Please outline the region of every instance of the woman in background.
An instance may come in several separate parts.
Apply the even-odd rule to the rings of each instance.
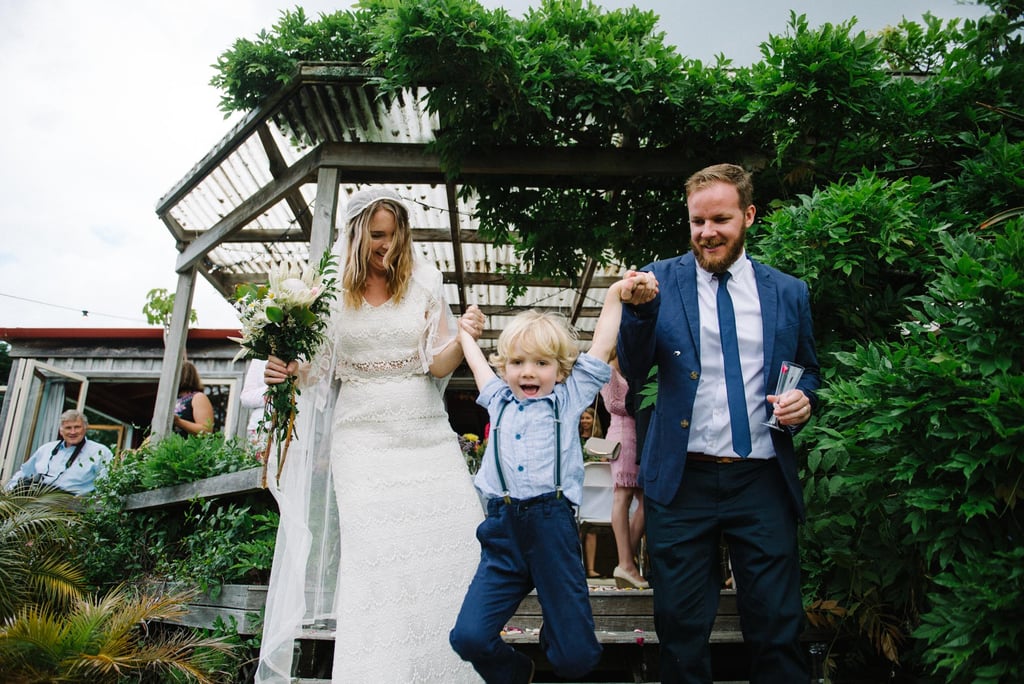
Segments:
[[[204,392],[204,386],[198,371],[194,364],[188,361],[183,361],[173,424],[173,431],[183,437],[198,434],[213,432],[214,413],[212,404]]]
[[[590,437],[602,438],[604,434],[597,411],[595,406],[590,406],[584,410],[580,418],[579,427],[580,440],[584,445]],[[586,532],[583,545],[584,549],[584,559],[587,577],[591,579],[597,579],[602,577],[601,573],[597,572],[595,568],[597,544],[597,531],[591,531]],[[592,456],[584,449],[584,461],[596,461],[602,459]]]
[[[604,435],[600,421],[595,408],[592,406],[585,409],[580,419],[579,426],[579,433],[581,442],[585,443],[588,438],[593,437],[603,437]]]
[[[600,394],[610,415],[607,438],[621,445],[619,457],[610,462],[614,485],[611,518],[611,524],[616,544],[618,563],[613,573],[617,586],[625,588],[647,589],[648,584],[639,571],[635,558],[644,532],[643,492],[638,483],[637,436],[635,419],[627,412],[626,403],[629,390],[628,384],[620,371],[616,353],[613,348],[611,361],[612,378],[601,390]],[[637,506],[631,518],[629,513],[635,499]]]

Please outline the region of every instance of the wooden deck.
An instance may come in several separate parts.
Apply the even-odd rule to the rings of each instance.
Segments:
[[[658,642],[653,623],[653,590],[618,590],[610,580],[591,582],[590,596],[595,620],[596,636],[605,649],[599,666],[581,682],[658,682]],[[746,660],[736,607],[735,592],[723,589],[719,611],[711,640],[716,669],[716,684],[742,684],[746,676]],[[541,609],[535,593],[525,598],[503,634],[504,640],[532,657],[538,666],[534,682],[560,682],[541,652],[538,641],[541,622]],[[329,675],[334,646],[332,629],[311,629],[303,631],[299,641],[296,684],[330,684]]]

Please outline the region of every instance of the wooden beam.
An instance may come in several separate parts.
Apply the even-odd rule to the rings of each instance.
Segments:
[[[220,289],[224,292],[233,292],[235,286],[239,284],[256,283],[265,283],[268,279],[268,274],[264,272],[239,274],[235,273],[219,272],[210,276],[218,280],[224,287]],[[477,272],[463,272],[461,282],[466,285],[507,286],[512,285],[512,279],[505,275],[499,273]],[[545,278],[526,275],[517,280],[517,284],[536,287],[565,288],[575,287],[573,282],[565,278]],[[590,281],[589,288],[606,288],[621,278],[617,276],[593,276]],[[442,274],[446,283],[455,284],[460,283],[457,271],[444,271]]]
[[[164,353],[151,427],[151,434],[156,442],[171,431],[182,363],[186,349],[187,333],[196,281],[196,270],[194,266],[178,273],[178,282],[175,294],[171,324],[166,336]]]
[[[269,229],[248,229],[244,228],[224,237],[219,244],[243,244],[247,243],[260,244],[271,242],[308,242],[310,237],[300,230],[293,228]],[[188,230],[183,233],[182,241],[190,243],[200,238],[206,231]]]
[[[459,213],[454,183],[446,183],[446,197],[448,204],[448,211],[450,232],[449,237],[451,241],[455,271],[454,281],[457,285],[460,309],[460,313],[464,313],[467,307],[464,274],[464,264],[459,226]]]
[[[531,309],[545,312],[564,313],[566,307],[535,305],[515,305],[511,306],[501,305],[479,305],[479,307],[484,314],[488,316],[514,316],[522,311]],[[602,307],[582,307],[580,310],[580,317],[585,318],[598,317]],[[452,304],[453,314],[457,305]]]
[[[291,166],[285,174],[259,189],[193,242],[180,253],[176,265],[176,272],[181,273],[195,266],[204,256],[224,239],[251,222],[252,218],[275,204],[292,189],[314,177],[320,166],[319,159],[319,148],[314,148],[304,157]]]
[[[314,217],[312,225],[312,237],[308,250],[308,261],[310,267],[314,267],[319,263],[322,256],[331,246],[335,238],[335,230],[338,206],[339,186],[339,169],[323,167],[317,170],[317,191],[314,206]]]
[[[267,156],[270,173],[274,179],[281,177],[287,170],[288,166],[275,141],[265,121],[261,126],[257,128],[258,137]],[[297,187],[285,195],[286,201],[299,227],[308,239],[312,230],[312,221],[309,209],[305,200]]]
[[[525,179],[530,186],[544,186],[543,177],[566,176],[632,180],[638,177],[685,177],[700,167],[700,163],[684,157],[674,150],[660,149],[556,147],[498,147],[474,150],[462,160],[459,181],[463,183],[472,178],[509,177]],[[423,178],[432,176],[442,180],[439,157],[424,144],[394,143],[331,142],[322,144],[322,165],[344,168],[347,174],[370,174],[379,179],[385,177],[394,182],[422,182]]]
[[[244,228],[225,237],[221,243],[302,242],[308,241],[309,237],[294,228],[260,229]],[[452,231],[447,228],[415,228],[411,229],[414,242],[426,242],[447,243],[452,240]],[[458,240],[464,244],[493,244],[493,239],[482,237],[478,230],[468,229],[458,230]],[[193,242],[207,231],[181,230],[179,239],[184,242]],[[515,232],[509,235],[514,238]],[[166,216],[165,222],[171,218]]]
[[[592,259],[588,257],[583,268],[576,290],[575,299],[569,318],[570,324],[575,324],[580,317],[580,313],[586,300],[586,295],[591,286],[597,263]]]

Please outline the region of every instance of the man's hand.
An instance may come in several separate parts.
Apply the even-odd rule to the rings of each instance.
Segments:
[[[622,302],[636,305],[650,302],[657,296],[659,289],[657,280],[653,273],[629,270],[625,273],[619,291],[619,297]]]

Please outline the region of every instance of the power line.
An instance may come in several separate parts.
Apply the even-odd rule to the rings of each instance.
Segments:
[[[148,324],[148,322],[141,319],[97,312],[86,309],[71,307],[32,299],[8,294],[4,293],[0,293],[0,297],[4,297],[40,305],[69,311],[73,311],[81,313],[82,317],[105,317],[131,321],[138,323],[144,323]]]

